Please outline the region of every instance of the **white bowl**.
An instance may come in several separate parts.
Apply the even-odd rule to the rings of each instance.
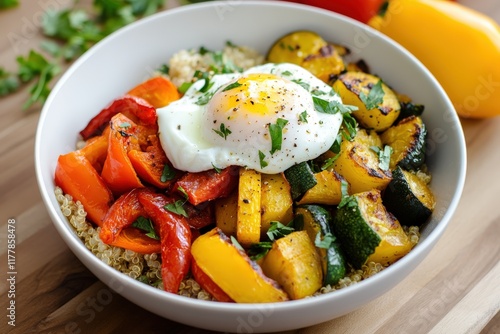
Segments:
[[[126,27],[108,37],[79,58],[60,79],[46,102],[42,111],[37,131],[35,153],[36,171],[41,194],[56,228],[71,250],[99,279],[127,299],[152,312],[178,322],[207,329],[231,332],[264,332],[293,329],[317,324],[351,312],[391,289],[417,267],[439,239],[456,209],[464,184],[466,165],[465,143],[460,123],[450,102],[443,90],[425,67],[399,45],[373,30],[357,22],[331,12],[297,4],[268,1],[224,1],[185,6],[157,14]],[[74,150],[78,133],[94,114],[115,98],[146,78],[160,65],[166,62],[171,55],[181,49],[204,46],[214,50],[221,49],[228,40],[236,44],[250,46],[264,53],[278,37],[297,29],[315,30],[326,39],[349,47],[355,57],[364,59],[374,73],[381,75],[388,84],[407,94],[426,107],[423,117],[428,129],[428,166],[433,175],[432,188],[438,201],[430,223],[423,228],[421,241],[407,256],[380,273],[353,286],[314,298],[270,304],[233,304],[201,301],[163,292],[125,276],[102,262],[86,249],[61,213],[54,195],[54,172],[58,155]]]

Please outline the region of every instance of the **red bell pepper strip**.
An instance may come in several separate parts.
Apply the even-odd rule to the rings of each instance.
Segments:
[[[193,205],[186,201],[183,206],[187,214],[187,220],[189,225],[194,229],[200,229],[207,226],[211,224],[215,221],[213,203],[211,202],[205,202],[197,206]]]
[[[161,244],[159,240],[154,239],[147,236],[141,231],[134,227],[125,227],[120,233],[113,243],[110,244],[113,246],[131,250],[137,253],[145,254],[160,253],[161,251]]]
[[[149,79],[142,83],[138,85],[128,92],[128,94],[139,97],[145,100],[149,103],[155,108],[159,108],[163,107],[167,105],[171,102],[180,99],[180,94],[176,87],[170,80],[163,76],[158,76]]]
[[[106,159],[104,163],[101,175],[104,181],[115,195],[119,195],[136,188],[144,187],[137,175],[128,157],[128,151],[133,150],[139,150],[140,146],[135,135],[136,125],[133,121],[121,114],[116,114],[112,119],[110,125],[111,128],[109,136],[109,141],[107,155]]]
[[[196,263],[194,259],[192,259],[191,266],[191,272],[195,280],[200,286],[203,289],[212,295],[217,301],[222,302],[234,302],[206,273],[202,271]]]
[[[110,127],[108,126],[101,135],[93,137],[88,140],[87,141],[85,146],[79,150],[89,161],[94,167],[98,173],[101,173],[103,165],[107,155],[109,136]]]
[[[196,205],[211,200],[229,195],[232,191],[237,186],[239,174],[239,167],[231,166],[224,169],[219,172],[214,169],[196,173],[187,173],[178,180],[174,186],[174,189],[182,188],[181,192],[185,192],[188,196],[188,200],[191,204]]]
[[[98,114],[92,118],[84,129],[80,133],[84,140],[86,140],[95,135],[99,134],[100,130],[108,124],[114,115],[121,113],[132,119],[136,122],[139,122],[144,125],[149,126],[156,127],[157,116],[155,108],[143,99],[135,96],[125,95],[124,97],[114,100],[108,107],[104,109]]]
[[[104,218],[100,233],[100,237],[103,242],[107,244],[113,243],[124,228],[129,226],[141,216],[147,217],[147,213],[139,201],[138,194],[142,192],[154,192],[147,188],[135,188],[119,197],[111,206]]]
[[[157,135],[150,135],[148,138],[149,145],[144,152],[139,150],[132,150],[128,152],[128,156],[136,172],[141,179],[154,186],[161,189],[165,189],[172,185],[173,182],[177,179],[181,172],[175,170],[171,165],[165,153],[162,148]],[[164,173],[165,165],[169,172],[170,170],[173,174],[167,177]]]
[[[103,220],[113,201],[113,196],[110,190],[85,155],[78,151],[75,151],[59,156],[55,172],[55,184],[61,188],[65,194],[71,195],[75,201],[80,201],[84,207],[87,213],[87,218],[96,225],[101,226]]]
[[[143,192],[139,194],[139,200],[148,214],[152,219],[160,234],[162,266],[161,271],[165,291],[174,293],[178,293],[179,287],[182,281],[189,271],[191,259],[191,255],[190,250],[192,237],[190,228],[186,220],[183,216],[176,214],[165,209],[166,205],[174,202],[176,200],[161,194],[154,194],[147,192]]]

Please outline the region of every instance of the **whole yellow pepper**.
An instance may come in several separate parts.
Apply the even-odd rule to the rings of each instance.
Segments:
[[[457,3],[439,0],[390,0],[386,11],[373,19],[368,24],[401,44],[421,61],[439,81],[453,103],[458,114],[466,118],[486,118],[500,115],[500,28],[498,24],[487,16]]]

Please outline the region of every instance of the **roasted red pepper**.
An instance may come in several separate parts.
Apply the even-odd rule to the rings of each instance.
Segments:
[[[171,102],[180,99],[180,94],[177,89],[177,88],[171,81],[166,78],[162,76],[158,76],[149,79],[138,85],[128,92],[128,94],[139,97],[145,100],[149,103],[155,108],[159,108],[163,107],[167,105]]]
[[[100,133],[100,132],[111,120],[113,116],[119,113],[123,114],[135,122],[139,122],[143,125],[154,127],[157,126],[156,122],[157,120],[156,109],[142,98],[130,95],[123,96],[125,97],[114,100],[111,105],[104,109],[98,114],[90,120],[88,124],[80,133],[84,140],[86,140],[91,137]]]
[[[183,193],[187,194],[189,202],[194,205],[197,205],[201,203],[221,197],[227,196],[237,185],[239,174],[239,167],[231,166],[219,171],[214,170],[214,169],[196,173],[188,173],[179,179],[174,186],[174,189],[178,189]]]
[[[55,172],[55,184],[61,188],[65,194],[71,195],[75,201],[80,201],[87,213],[87,218],[94,223],[101,227],[103,220],[113,201],[113,195],[101,177],[86,157],[79,151],[74,151],[69,153],[59,156]]]
[[[190,228],[184,216],[168,211],[165,206],[172,203],[176,200],[161,194],[153,194],[149,192],[141,192],[139,195],[139,200],[159,231],[161,242],[161,250],[162,266],[161,270],[164,290],[173,293],[178,293],[179,287],[182,281],[189,271],[191,263],[191,254],[190,250],[192,237]]]
[[[133,150],[140,150],[140,146],[136,135],[136,125],[133,121],[121,114],[116,114],[112,119],[110,125],[111,128],[109,136],[109,142],[107,156],[102,171],[101,175],[103,179],[115,195],[119,195],[136,188],[144,187],[142,183],[138,177],[128,157],[128,151]]]
[[[145,151],[135,150],[128,151],[128,156],[136,172],[143,180],[156,187],[162,189],[168,188],[180,174],[180,172],[175,170],[171,165],[161,146],[160,142],[157,135],[152,135],[148,136],[148,145]],[[167,166],[167,170],[165,172],[165,166]]]

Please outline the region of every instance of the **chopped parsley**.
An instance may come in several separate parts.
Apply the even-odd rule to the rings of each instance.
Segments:
[[[270,221],[270,226],[266,234],[268,234],[267,235],[271,241],[273,241],[280,238],[285,236],[295,231],[293,227],[286,225],[283,224],[278,221]]]
[[[341,208],[345,206],[349,207],[353,207],[356,206],[357,202],[356,198],[348,193],[349,185],[347,181],[343,180],[341,182],[341,188],[342,198],[339,204],[338,203],[338,208]]]
[[[380,80],[372,87],[367,96],[364,92],[360,92],[359,97],[364,104],[367,110],[370,110],[375,108],[383,102],[383,99],[385,94],[382,87],[382,81]]]
[[[183,206],[185,202],[186,201],[181,200],[177,200],[173,203],[170,203],[164,206],[165,209],[171,212],[181,215],[185,217],[188,217],[187,213],[184,208]]]
[[[307,111],[303,111],[303,112],[299,114],[299,121],[304,123],[308,123],[307,119],[308,115]]]
[[[152,223],[151,219],[146,218],[142,216],[139,216],[132,224],[132,226],[142,230],[146,232],[146,236],[147,236],[153,239],[159,240],[160,238],[156,232]]]
[[[222,91],[224,92],[241,86],[243,85],[237,81],[233,83],[232,83],[225,87]]]
[[[160,178],[160,181],[163,182],[163,183],[173,179],[176,175],[176,171],[167,164],[166,163],[163,169],[162,174]]]
[[[230,238],[230,239],[232,243],[237,249],[241,251],[245,251],[244,249],[235,237],[231,235]]]
[[[326,249],[330,248],[332,244],[335,240],[335,237],[330,233],[326,233],[322,239],[321,236],[321,232],[318,232],[315,238],[315,239],[314,243],[316,247]]]
[[[288,120],[280,118],[278,118],[275,124],[269,124],[269,131],[271,139],[271,148],[270,152],[272,156],[276,151],[281,150],[282,143],[283,139],[282,134],[283,136],[283,130],[286,125],[288,122]]]
[[[214,129],[212,130],[227,141],[227,136],[232,133],[229,128],[226,127],[224,123],[221,123],[219,129],[220,130]]]
[[[260,164],[261,169],[262,168],[266,168],[264,167],[268,166],[268,162],[265,161],[266,156],[265,155],[262,151],[259,150],[258,152]]]
[[[392,152],[393,151],[391,146],[387,145],[385,145],[383,149],[378,148],[380,147],[374,146],[370,147],[371,150],[378,154],[379,164],[379,168],[385,171],[389,169],[390,164],[390,160]]]

